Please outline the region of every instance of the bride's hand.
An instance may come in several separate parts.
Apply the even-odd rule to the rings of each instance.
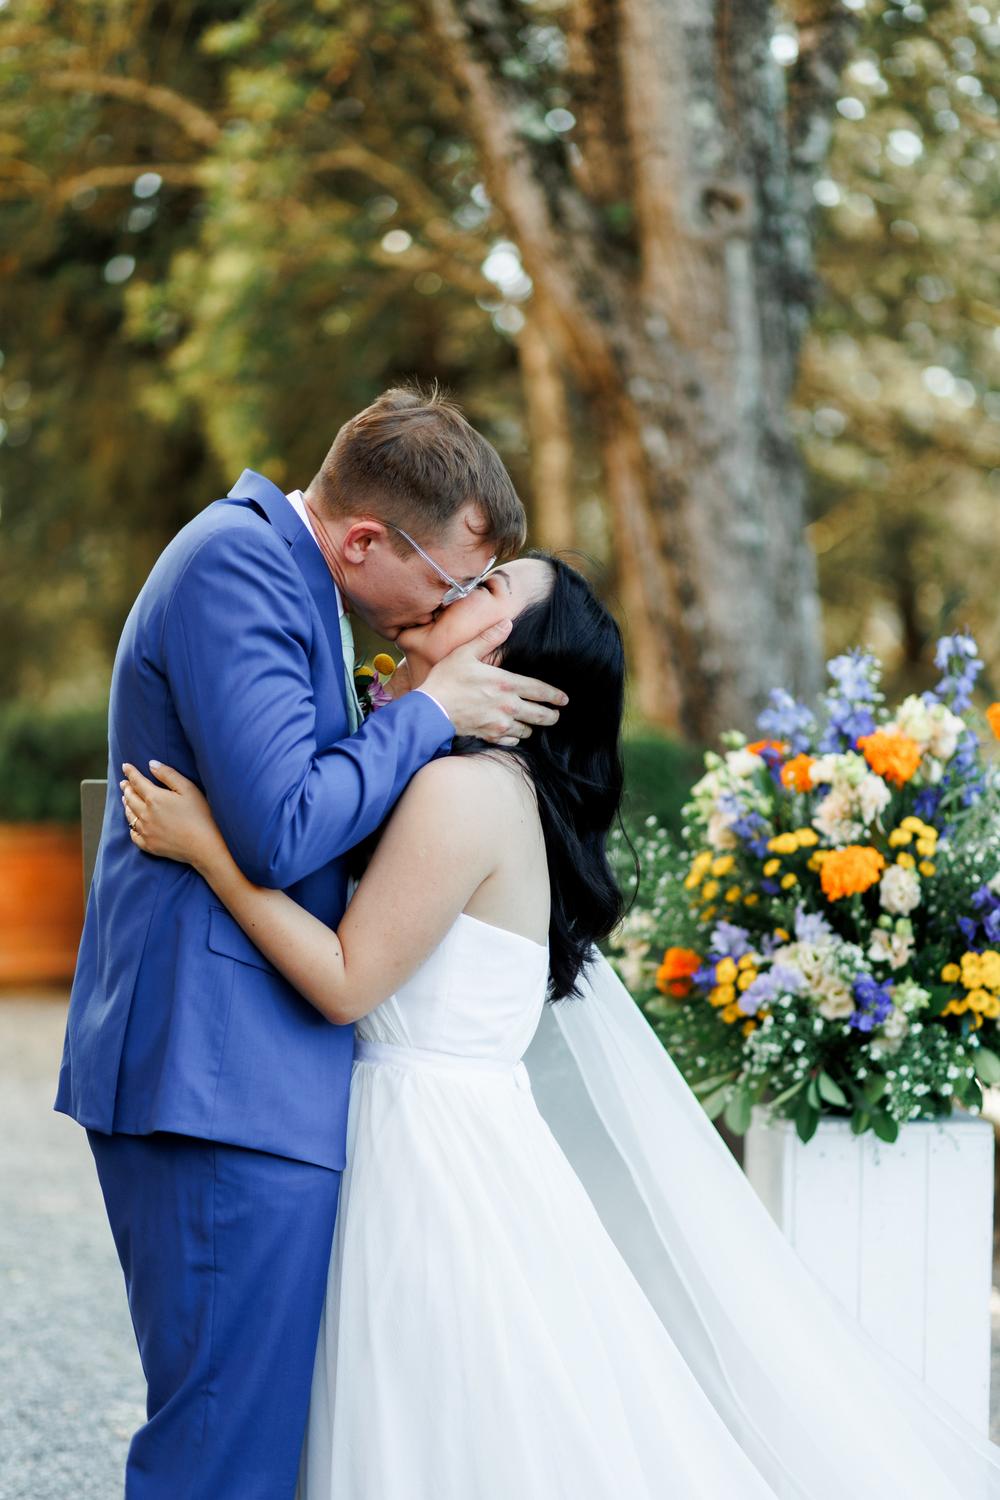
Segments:
[[[126,779],[120,783],[132,842],[144,852],[192,865],[201,870],[226,847],[205,797],[192,781],[165,764],[150,761],[150,769],[163,785],[158,786],[127,762],[123,766]]]

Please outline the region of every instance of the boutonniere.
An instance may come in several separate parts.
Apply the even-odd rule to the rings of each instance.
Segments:
[[[392,657],[386,653],[380,653],[375,656],[370,664],[362,664],[354,670],[354,683],[363,716],[366,719],[371,712],[393,701],[385,686],[396,670],[396,664]]]

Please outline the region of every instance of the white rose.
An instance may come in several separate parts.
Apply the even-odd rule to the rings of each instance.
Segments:
[[[904,700],[897,711],[894,722],[886,727],[891,730],[896,730],[907,735],[923,746],[929,741],[932,730],[932,716],[929,708],[918,695],[911,695]]]
[[[931,715],[931,727],[928,743],[929,752],[940,760],[947,761],[955,752],[960,738],[966,727],[964,721],[953,713],[945,705],[937,705]]]
[[[851,842],[861,831],[853,816],[853,802],[848,791],[835,789],[829,792],[816,807],[811,823],[829,844],[845,845]]]
[[[880,776],[870,773],[864,777],[857,791],[857,795],[863,821],[867,825],[873,822],[891,801],[891,793],[889,787]]]
[[[893,914],[905,916],[920,904],[921,896],[920,880],[916,872],[894,864],[886,870],[881,879],[879,889],[881,906],[887,911]]]
[[[735,775],[742,778],[751,776],[765,767],[765,763],[760,756],[745,749],[735,751],[730,751],[725,758],[727,767]]]

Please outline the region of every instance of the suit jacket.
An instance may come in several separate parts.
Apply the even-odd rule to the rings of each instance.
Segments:
[[[150,755],[173,766],[202,787],[234,857],[251,881],[280,889],[331,926],[338,922],[346,904],[348,851],[381,824],[418,767],[450,749],[453,726],[428,696],[414,692],[372,715],[350,736],[336,587],[316,544],[282,492],[261,476],[246,470],[227,498],[212,503],[180,531],[160,556],[127,619],[116,655],[110,697],[108,794],[101,839],[72,991],[56,1108],[101,1133],[176,1132],[271,1152],[333,1168],[343,1167],[354,1028],[331,1026],[277,973],[191,867],[142,853],[131,842],[118,787],[125,759],[147,772]]]

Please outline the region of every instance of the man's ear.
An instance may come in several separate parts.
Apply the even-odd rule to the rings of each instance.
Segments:
[[[342,554],[346,562],[356,565],[363,564],[373,543],[386,537],[386,529],[383,524],[375,520],[365,518],[353,521],[344,534],[341,545]]]

